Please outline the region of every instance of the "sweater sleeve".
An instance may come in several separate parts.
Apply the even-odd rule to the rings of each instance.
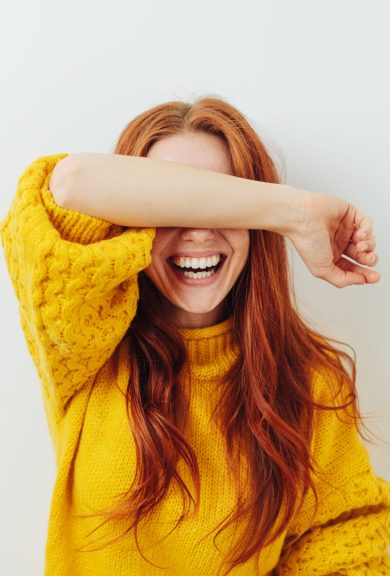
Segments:
[[[311,448],[317,461],[318,470],[313,479],[319,498],[317,514],[314,514],[314,496],[311,490],[306,494],[303,507],[289,526],[276,571],[276,576],[369,576],[390,575],[390,557],[387,550],[390,543],[390,484],[375,474],[371,466],[368,451],[362,442],[354,421],[350,417],[352,410],[348,407],[337,411],[316,410],[317,420]],[[315,398],[319,403],[329,406],[339,406],[347,402],[347,394],[342,390],[338,401],[332,402],[325,379],[319,375],[315,385]]]
[[[125,334],[136,312],[138,297],[137,274],[151,263],[151,248],[156,228],[126,228],[95,217],[60,207],[56,204],[49,188],[49,179],[55,165],[68,153],[40,157],[27,167],[18,181],[16,193],[6,217],[0,222],[0,229],[6,264],[18,303],[20,320],[27,344],[48,400],[58,418],[62,417],[69,401],[80,388],[94,379],[98,371],[108,359]]]

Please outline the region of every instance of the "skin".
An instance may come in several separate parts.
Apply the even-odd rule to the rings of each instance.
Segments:
[[[374,284],[381,280],[380,272],[365,267],[374,267],[379,260],[375,252],[376,243],[372,220],[351,203],[335,196],[298,189],[291,186],[251,180],[230,175],[226,157],[227,150],[223,141],[202,132],[178,135],[172,140],[156,143],[150,153],[155,159],[116,154],[86,153],[68,155],[55,165],[49,185],[54,198],[59,206],[103,219],[127,227],[148,226],[157,228],[168,227],[172,229],[200,227],[211,229],[262,229],[282,234],[290,240],[312,274],[340,288],[356,284]],[[195,241],[184,239],[186,244],[193,246]],[[210,137],[214,144],[210,151]],[[220,241],[219,233],[214,231]]]
[[[235,283],[246,263],[249,250],[249,229],[157,227],[152,249],[152,262],[144,271],[159,291],[173,321],[177,326],[187,328],[199,328],[213,325],[226,319],[225,298]],[[161,139],[153,144],[146,156],[153,158],[181,163],[232,175],[226,144],[218,136],[202,133],[181,133]],[[218,280],[210,285],[186,285],[176,278],[166,258],[179,253],[193,253],[197,251],[225,254],[227,258]]]

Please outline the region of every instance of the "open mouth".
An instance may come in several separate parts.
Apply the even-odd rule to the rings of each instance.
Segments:
[[[203,268],[182,267],[174,263],[172,259],[168,258],[168,262],[176,272],[186,277],[196,279],[200,279],[207,278],[213,275],[222,267],[225,260],[227,256],[221,255],[221,259],[216,265]]]

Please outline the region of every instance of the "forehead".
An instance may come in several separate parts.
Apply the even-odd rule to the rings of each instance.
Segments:
[[[147,156],[151,158],[181,163],[214,171],[231,174],[230,164],[227,143],[221,138],[214,135],[199,131],[199,132],[177,134],[165,137],[154,143],[149,150]]]

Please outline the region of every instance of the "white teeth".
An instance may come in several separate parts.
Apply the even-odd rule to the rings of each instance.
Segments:
[[[173,262],[177,265],[181,267],[191,268],[198,269],[198,268],[203,269],[207,267],[214,266],[221,260],[221,255],[213,255],[212,257],[202,258],[175,257],[173,258]]]
[[[198,279],[202,279],[210,276],[214,274],[215,272],[215,270],[211,270],[213,271],[209,271],[197,272],[188,271],[180,272],[185,276],[191,278]]]

